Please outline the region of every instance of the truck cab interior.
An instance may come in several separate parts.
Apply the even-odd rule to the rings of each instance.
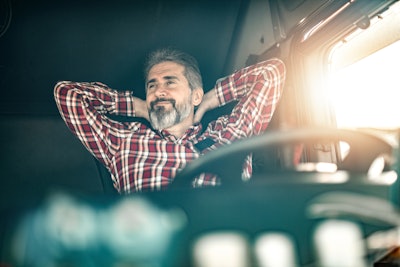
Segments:
[[[398,74],[400,58],[400,2],[395,0],[214,0],[57,1],[0,0],[0,133],[1,137],[0,200],[0,266],[230,266],[400,266],[398,257],[400,217],[400,149],[400,90]],[[144,100],[143,65],[147,54],[159,47],[174,47],[192,54],[199,62],[205,90],[211,89],[217,79],[244,67],[272,57],[279,57],[286,63],[287,75],[283,96],[265,134],[237,142],[208,154],[191,163],[177,175],[169,190],[121,196],[114,189],[108,172],[69,131],[57,110],[53,96],[54,85],[60,80],[99,81],[117,89],[128,89]],[[189,188],[193,177],[202,172],[213,172],[222,178],[222,186],[197,189]],[[241,178],[241,162],[248,153],[253,153],[253,177],[245,183]],[[201,122],[206,124],[232,108],[228,106],[207,113]]]

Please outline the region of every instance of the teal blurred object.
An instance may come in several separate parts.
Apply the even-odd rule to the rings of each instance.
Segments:
[[[186,221],[185,214],[180,210],[162,210],[143,198],[137,197],[118,198],[115,202],[103,207],[97,207],[71,195],[63,194],[55,194],[47,198],[43,206],[25,217],[18,229],[13,240],[14,254],[17,266],[41,267],[46,266],[72,266],[76,267],[113,266],[117,264],[131,264],[127,266],[168,266],[168,250],[175,236],[184,226]]]

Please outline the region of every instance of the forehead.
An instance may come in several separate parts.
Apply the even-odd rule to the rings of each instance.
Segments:
[[[149,80],[155,78],[166,76],[183,76],[184,74],[184,66],[181,65],[177,63],[169,61],[165,61],[167,62],[162,62],[155,65],[150,69],[148,75],[147,80]]]

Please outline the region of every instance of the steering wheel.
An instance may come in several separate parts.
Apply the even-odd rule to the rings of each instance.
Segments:
[[[308,128],[304,129],[296,129],[285,131],[272,131],[246,139],[239,140],[231,144],[210,152],[188,164],[185,168],[178,172],[171,186],[173,188],[190,188],[193,178],[202,173],[209,173],[217,175],[220,178],[223,185],[234,185],[242,183],[241,179],[243,163],[245,158],[249,153],[262,151],[269,147],[281,145],[296,144],[300,143],[307,144],[315,144],[328,143],[343,141],[349,144],[350,150],[345,159],[337,163],[338,169],[361,173],[367,173],[374,160],[381,155],[385,155],[391,158],[393,147],[388,142],[374,135],[367,133],[355,130],[328,128]]]

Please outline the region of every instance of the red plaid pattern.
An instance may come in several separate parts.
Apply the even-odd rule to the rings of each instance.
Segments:
[[[133,104],[131,91],[117,91],[101,83],[81,83],[64,81],[57,83],[54,90],[56,103],[62,116],[68,127],[81,141],[84,145],[110,172],[116,189],[121,193],[129,193],[138,191],[159,190],[167,188],[179,170],[185,167],[187,163],[210,151],[239,139],[262,133],[267,127],[281,95],[286,73],[285,67],[282,61],[278,59],[271,59],[242,69],[222,79],[218,80],[214,88],[221,106],[233,101],[239,101],[230,114],[221,117],[210,123],[203,132],[201,124],[197,124],[188,129],[183,137],[177,138],[165,130],[155,131],[145,124],[137,122],[120,122],[109,118],[108,114],[135,116],[135,108]],[[218,183],[217,178],[211,175],[202,175],[194,180],[194,186],[214,185]],[[198,151],[194,145],[207,138],[212,139],[215,143],[202,151]],[[250,155],[244,164],[243,177],[250,178],[252,170]]]

